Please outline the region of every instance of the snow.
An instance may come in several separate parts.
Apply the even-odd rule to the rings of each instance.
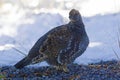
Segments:
[[[66,11],[60,11],[63,13],[53,13],[55,12],[49,13],[51,12],[44,13],[44,11],[42,12],[37,12],[37,14],[33,13],[29,13],[26,11],[22,9],[20,9],[17,5],[13,5],[7,4],[1,8],[4,8],[2,9],[3,11],[0,12],[1,16],[0,14],[0,66],[9,65],[13,65],[19,61],[27,55],[30,49],[38,39],[48,31],[55,27],[66,23],[63,17],[64,16],[65,18],[66,14]],[[83,19],[85,25],[86,31],[90,39],[90,43],[87,49],[82,56],[78,57],[75,61],[74,63],[83,64],[93,63],[98,62],[102,60],[106,61],[107,60],[117,59],[117,57],[114,52],[113,50],[115,50],[118,54],[118,56],[120,56],[119,51],[119,49],[117,41],[118,36],[116,35],[118,34],[120,35],[119,33],[120,13],[119,13],[112,8],[112,14],[110,14],[110,10],[98,12],[101,11],[97,9],[91,6],[90,9],[95,9],[90,11],[94,11],[94,12],[94,13],[89,12],[88,7],[92,4],[94,0],[90,0],[89,6],[86,2],[86,4],[87,6],[82,8],[81,11],[84,16]],[[45,62],[41,62],[43,63],[36,64],[33,66],[45,66],[49,65]],[[22,51],[25,55],[22,54],[17,51],[18,50]],[[10,10],[5,10],[3,9],[6,8]],[[90,15],[89,15],[85,13],[90,13]],[[87,10],[88,12],[87,12],[83,10]],[[68,16],[68,11],[67,13],[67,18]],[[110,4],[112,3],[110,0]],[[99,11],[95,11],[93,10],[97,10]],[[18,10],[19,8],[19,12]]]
[[[114,13],[119,12],[120,2],[120,0],[108,0],[110,1],[106,0],[88,0],[86,1],[82,3],[81,3],[80,7],[81,5],[81,11],[83,15],[88,16],[93,16],[97,14],[102,14],[102,15],[110,13]]]

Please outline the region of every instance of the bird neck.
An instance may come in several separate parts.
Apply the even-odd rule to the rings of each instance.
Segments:
[[[69,23],[72,27],[79,28],[80,28],[84,30],[84,26],[83,22],[79,22],[79,21],[74,22],[70,21]]]
[[[69,22],[70,27],[72,31],[80,35],[87,35],[85,29],[84,24],[83,23],[75,22]]]

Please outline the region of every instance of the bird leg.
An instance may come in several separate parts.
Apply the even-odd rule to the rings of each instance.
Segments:
[[[60,71],[69,72],[69,68],[68,70],[67,65],[58,65],[60,66],[55,66],[56,70]]]

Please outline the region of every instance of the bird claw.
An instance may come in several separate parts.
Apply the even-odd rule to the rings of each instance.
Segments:
[[[57,66],[56,67],[55,66],[56,70],[60,71],[64,71],[65,73],[69,72],[69,70],[66,65],[62,65],[64,66]]]
[[[69,69],[67,68],[63,68],[63,71],[67,73],[69,72]]]

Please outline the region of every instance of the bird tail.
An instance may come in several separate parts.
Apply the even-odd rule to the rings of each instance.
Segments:
[[[17,69],[21,69],[22,68],[25,66],[26,66],[31,63],[31,60],[27,57],[24,58],[20,61],[14,65]]]

